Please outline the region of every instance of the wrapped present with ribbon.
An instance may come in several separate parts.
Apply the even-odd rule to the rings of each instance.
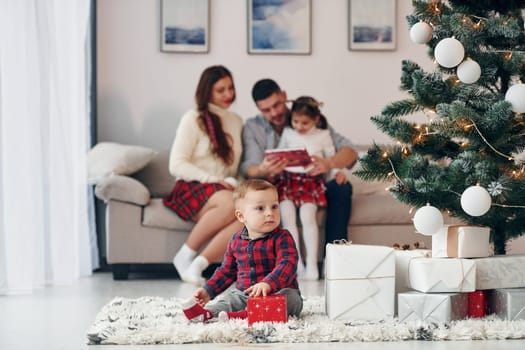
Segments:
[[[405,322],[410,321],[421,321],[446,323],[454,320],[458,320],[466,318],[468,313],[468,298],[466,293],[422,293],[415,291],[401,293],[398,296],[398,308],[399,306],[398,317],[399,321]]]
[[[414,258],[409,261],[408,270],[409,286],[413,289],[425,293],[460,292],[471,292],[476,290],[476,265],[472,259],[462,259],[452,258],[448,259],[434,258]]]
[[[410,261],[413,259],[426,258],[431,258],[431,249],[397,249],[394,245],[395,251],[395,296],[396,294],[395,303],[395,312],[397,315],[398,309],[397,303],[398,301],[397,294],[405,292],[412,290],[409,283],[408,269]]]
[[[395,262],[394,249],[386,246],[362,245],[352,244],[348,242],[334,242],[326,245],[325,301],[327,315],[332,319],[355,320],[382,320],[392,318],[394,314],[395,284]]]
[[[505,289],[497,289],[488,291],[488,312],[496,314],[499,318],[510,320],[525,320],[525,288],[507,288]]]
[[[432,236],[432,258],[472,258],[485,257],[489,256],[490,251],[489,246],[490,232],[490,228],[486,227],[455,225],[445,225],[440,231]]]
[[[487,292],[482,290],[478,290],[476,291],[467,293],[468,303],[468,318],[481,318],[486,316],[487,310]]]
[[[287,322],[287,306],[286,295],[282,294],[275,294],[273,295],[248,298],[247,303],[248,325],[251,325],[256,322],[278,322],[283,323]]]
[[[492,257],[472,259],[476,265],[476,289],[479,290],[509,288],[525,288],[525,255],[498,255]]]

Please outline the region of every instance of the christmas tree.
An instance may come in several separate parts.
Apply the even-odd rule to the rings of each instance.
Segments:
[[[521,236],[525,231],[525,86],[525,39],[523,14],[525,0],[440,0],[419,1],[413,0],[414,12],[407,17],[412,41],[427,45],[429,56],[436,62],[434,71],[428,73],[416,63],[406,60],[402,62],[401,90],[408,92],[409,98],[389,103],[380,114],[371,118],[375,125],[395,141],[388,145],[374,144],[360,160],[361,168],[354,173],[365,180],[391,181],[389,190],[395,198],[418,209],[414,218],[416,229],[425,234],[433,234],[438,228],[432,223],[440,222],[434,213],[445,213],[470,225],[483,225],[491,228],[491,238],[496,254],[505,254],[506,242],[511,238]],[[419,230],[415,216],[427,209],[421,220]],[[423,122],[409,121],[418,115],[423,116]]]

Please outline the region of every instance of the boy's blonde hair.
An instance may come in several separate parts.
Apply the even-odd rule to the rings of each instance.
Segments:
[[[233,193],[233,199],[235,204],[237,204],[238,200],[243,199],[249,191],[261,191],[269,189],[274,189],[272,190],[277,191],[274,185],[269,182],[265,180],[259,179],[249,179],[240,183],[235,189]]]

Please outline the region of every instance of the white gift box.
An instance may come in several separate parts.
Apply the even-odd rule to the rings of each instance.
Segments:
[[[400,293],[412,290],[409,283],[408,270],[409,263],[412,259],[423,258],[427,258],[431,256],[431,250],[427,249],[415,249],[413,250],[395,250],[395,295],[397,296]],[[396,296],[395,300],[395,312],[396,314],[398,309],[397,305],[398,299]]]
[[[476,265],[476,289],[481,290],[503,288],[518,288],[525,287],[525,255],[503,255],[484,258],[473,259]]]
[[[464,293],[435,293],[429,294],[412,291],[398,294],[398,301],[399,308],[398,319],[403,322],[412,321],[440,322],[444,323],[456,320],[467,318],[468,312],[468,296]]]
[[[395,263],[394,249],[389,247],[368,245],[340,244],[326,244],[326,267],[325,280],[326,314],[333,319],[356,320],[380,320],[392,318],[394,313]]]
[[[489,291],[488,304],[490,313],[494,313],[499,317],[503,319],[514,320],[525,320],[525,288],[510,288],[508,289],[497,289]]]
[[[473,260],[452,258],[447,259],[433,258],[417,258],[410,260],[408,268],[409,280],[410,287],[418,291],[425,293],[460,292],[470,292],[475,290],[476,282],[476,266]]]
[[[440,231],[432,236],[432,258],[442,257],[455,258],[466,258],[485,257],[489,256],[489,252],[490,228],[486,227],[474,226],[450,225],[445,225]]]

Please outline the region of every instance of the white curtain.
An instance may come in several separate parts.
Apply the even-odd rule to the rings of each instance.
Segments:
[[[89,147],[89,30],[90,0],[0,0],[0,294],[26,293],[46,285],[68,284],[83,276],[91,274],[93,267],[93,239],[90,235],[90,218],[89,189],[86,183],[86,153]]]

